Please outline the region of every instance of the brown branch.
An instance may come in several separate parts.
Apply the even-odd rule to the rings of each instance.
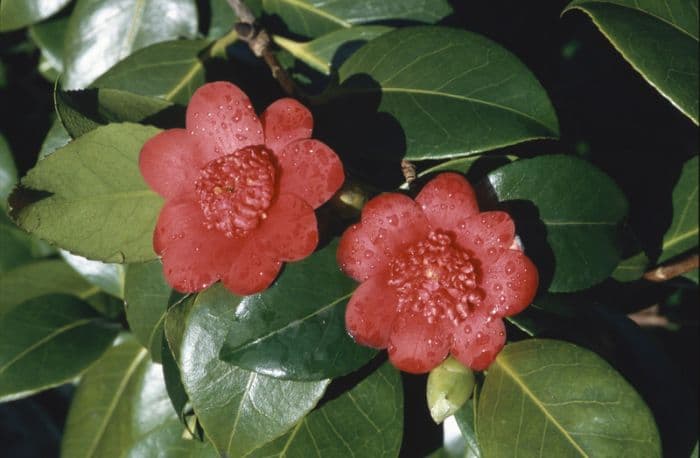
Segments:
[[[401,167],[404,178],[406,183],[409,187],[416,179],[416,169],[414,164],[407,160],[403,159],[401,162]]]
[[[650,307],[628,315],[629,318],[641,327],[668,327],[670,323],[667,317],[660,314],[660,309],[658,305],[654,305]]]
[[[690,256],[673,263],[657,267],[645,273],[643,278],[649,281],[656,282],[663,282],[684,274],[698,268],[700,264],[700,258],[698,254],[694,254]]]
[[[287,95],[300,98],[300,94],[294,82],[278,61],[271,49],[271,40],[269,35],[265,29],[258,27],[255,23],[255,17],[252,12],[245,4],[242,0],[229,0],[227,1],[238,17],[238,22],[233,25],[240,39],[248,43],[249,47],[255,56],[263,59],[270,69],[274,77]]]

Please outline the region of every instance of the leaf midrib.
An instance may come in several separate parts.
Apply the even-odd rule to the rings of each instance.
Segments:
[[[70,204],[75,203],[98,202],[106,202],[122,200],[127,200],[135,198],[143,198],[160,197],[158,194],[148,189],[135,191],[116,192],[109,194],[102,194],[86,196],[81,195],[68,198],[57,193],[47,198],[46,201],[51,200],[55,203],[66,203]]]
[[[277,0],[281,4],[287,3],[289,6],[304,10],[316,15],[322,17],[343,27],[348,28],[352,27],[352,24],[343,20],[342,19],[327,12],[313,7],[313,5],[308,4],[304,2],[297,0]]]

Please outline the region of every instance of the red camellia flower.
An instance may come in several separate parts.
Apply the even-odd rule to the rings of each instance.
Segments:
[[[318,242],[317,224],[314,210],[329,199],[344,182],[343,167],[335,153],[326,145],[310,138],[313,124],[311,112],[295,100],[287,98],[276,101],[258,118],[247,96],[235,85],[225,82],[214,82],[202,86],[193,95],[186,112],[186,129],[170,129],[158,134],[146,143],[141,151],[139,165],[146,182],[167,200],[158,218],[154,236],[154,249],[162,258],[165,276],[170,286],[182,292],[199,291],[220,279],[234,293],[245,295],[263,290],[275,279],[283,261],[299,260],[312,253]]]
[[[388,348],[390,360],[398,369],[413,373],[427,372],[440,364],[449,353],[473,370],[485,370],[491,363],[505,344],[505,330],[502,317],[518,313],[532,301],[538,285],[538,274],[534,265],[516,246],[513,220],[502,211],[479,212],[473,189],[462,176],[454,173],[444,173],[429,182],[414,200],[397,193],[383,194],[369,201],[363,208],[361,222],[350,227],[341,238],[337,258],[342,270],[361,283],[346,308],[346,328],[358,343],[377,348]]]

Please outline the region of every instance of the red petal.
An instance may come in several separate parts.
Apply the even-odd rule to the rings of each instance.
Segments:
[[[358,344],[378,348],[387,348],[392,325],[396,317],[396,307],[398,300],[394,289],[387,286],[388,280],[384,274],[374,276],[363,283],[356,289],[347,305],[345,319],[347,330]]]
[[[449,334],[444,332],[442,321],[438,320],[431,324],[422,313],[407,312],[399,314],[392,327],[388,348],[388,352],[390,360],[394,366],[403,371],[416,374],[428,372],[442,362],[448,354],[451,344]]]
[[[237,252],[237,241],[227,239],[219,231],[206,229],[202,223],[203,216],[197,203],[183,199],[167,201],[160,214],[154,234],[154,250],[162,256],[165,278],[172,287],[181,292],[192,292],[202,290],[219,279],[223,266],[223,261]]]
[[[279,184],[280,194],[291,193],[302,198],[314,208],[317,208],[331,198],[344,182],[344,173],[342,164],[337,155],[326,145],[316,140],[299,140],[285,146],[277,156],[280,171]]]
[[[462,323],[453,329],[453,342],[451,350],[451,354],[465,365],[475,370],[484,370],[491,364],[503,347],[506,339],[504,322],[499,318],[490,316],[481,313],[471,315]]]
[[[206,157],[197,144],[196,138],[183,129],[171,129],[162,132],[148,140],[142,148],[139,159],[139,168],[145,180],[150,187],[164,197],[172,198],[182,194],[194,192],[194,182],[198,176],[201,167],[208,162]]]
[[[288,144],[296,140],[307,139],[311,137],[313,126],[313,118],[311,112],[304,106],[295,100],[290,98],[284,98],[274,102],[265,110],[261,116],[261,120],[265,136],[265,145],[274,152],[278,153]]]
[[[439,228],[447,230],[455,230],[464,219],[479,212],[475,194],[471,186],[463,176],[455,173],[442,173],[426,184],[416,198],[433,228]]]
[[[493,262],[499,257],[503,249],[508,249],[513,242],[515,234],[515,227],[513,221],[507,213],[499,211],[491,211],[476,214],[459,223],[456,232],[458,244],[466,249],[472,251],[482,264]]]
[[[251,295],[262,291],[268,287],[275,279],[282,265],[281,261],[274,259],[273,256],[259,249],[258,243],[245,243],[235,259],[229,262],[230,266],[227,272],[223,275],[222,280],[226,288],[238,295]]]
[[[411,199],[401,194],[393,193],[386,193],[370,200],[363,209],[361,222],[348,228],[342,236],[337,253],[338,264],[345,273],[359,281],[364,281],[372,275],[385,269],[396,254],[400,253],[407,245],[414,243],[426,237],[428,233],[428,222],[417,204]]]
[[[481,270],[482,274],[481,287],[485,293],[484,305],[498,316],[510,316],[518,313],[531,303],[536,293],[538,285],[538,272],[531,260],[521,252],[516,250],[502,250],[497,260],[492,264],[482,265]]]
[[[232,153],[239,149],[253,145],[262,145],[264,141],[262,126],[246,94],[233,84],[226,82],[215,82],[203,85],[193,94],[187,109],[186,122],[187,130],[195,133],[201,140],[201,145],[209,157],[213,158]]]
[[[254,239],[253,243],[257,243],[260,249],[283,261],[293,261],[307,257],[313,252],[318,243],[318,233],[316,217],[313,209],[303,200],[295,195],[282,194],[267,212],[267,219],[251,234]]]

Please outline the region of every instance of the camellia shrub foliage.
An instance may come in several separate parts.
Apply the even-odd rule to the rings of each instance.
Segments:
[[[569,2],[452,2],[445,0],[2,0],[0,7],[0,104],[3,113],[0,143],[0,425],[5,456],[122,457],[530,457],[697,457],[698,111],[698,0],[576,0]]]

